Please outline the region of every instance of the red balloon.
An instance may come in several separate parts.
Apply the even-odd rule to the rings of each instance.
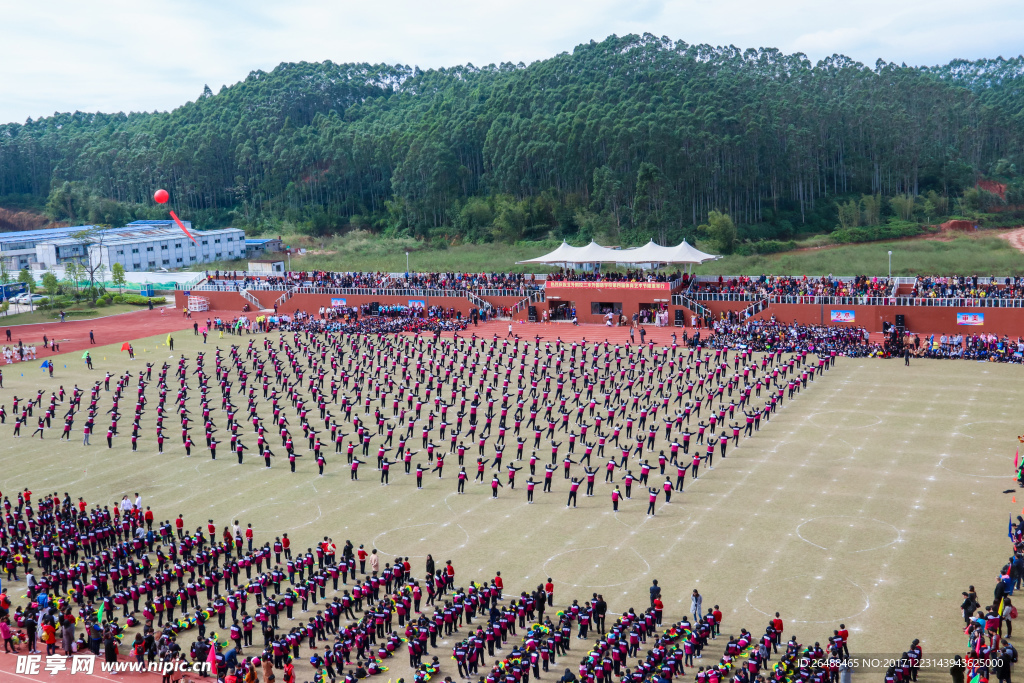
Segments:
[[[166,190],[162,189],[158,189],[154,195],[154,199],[157,203],[164,204],[168,202],[169,198],[169,194]]]

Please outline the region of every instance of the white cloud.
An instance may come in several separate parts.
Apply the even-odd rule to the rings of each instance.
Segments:
[[[495,0],[488,2],[461,0],[389,0],[359,1],[293,0],[289,2],[222,0],[151,1],[101,0],[98,4],[56,0],[41,4],[8,1],[3,13],[6,36],[0,46],[0,121],[20,121],[61,111],[113,111],[168,110],[196,97],[207,83],[215,90],[240,80],[252,69],[270,70],[282,61],[388,62],[434,67],[467,63],[529,62],[573,49],[577,44],[618,34],[647,32],[693,43],[732,44],[742,48],[767,46],[806,53],[812,60],[842,52],[871,66],[877,58],[910,64],[941,63],[957,57],[974,58],[1019,55],[1024,26],[1024,10],[1018,0],[975,0],[966,12],[961,0],[927,0],[839,2],[823,0]]]

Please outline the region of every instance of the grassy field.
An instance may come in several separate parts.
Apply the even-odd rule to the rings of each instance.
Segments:
[[[457,586],[502,572],[507,592],[531,589],[550,575],[555,581],[557,605],[603,592],[612,612],[645,607],[652,578],[663,585],[668,618],[676,619],[688,610],[690,590],[700,588],[706,607],[721,604],[727,634],[744,627],[759,633],[776,610],[800,642],[823,641],[841,621],[852,630],[852,653],[898,654],[917,636],[929,655],[962,652],[964,641],[958,608],[960,592],[973,582],[984,602],[1008,549],[1004,524],[1008,512],[1017,512],[1010,499],[1014,437],[1018,432],[1021,367],[949,361],[920,361],[906,369],[897,361],[839,359],[838,365],[781,408],[768,424],[708,470],[649,518],[642,487],[613,514],[609,498],[611,484],[598,483],[595,498],[580,496],[578,509],[566,509],[567,483],[556,473],[553,493],[537,492],[534,506],[526,503],[524,470],[514,491],[505,486],[493,501],[488,486],[468,485],[466,495],[456,495],[454,455],[441,479],[429,474],[421,491],[395,466],[390,487],[382,487],[370,462],[361,469],[359,482],[351,482],[343,457],[329,450],[327,472],[320,478],[308,452],[293,475],[280,456],[269,471],[254,454],[239,465],[224,443],[215,462],[201,446],[186,458],[173,418],[163,455],[156,452],[151,414],[144,418],[139,452],[131,453],[127,435],[107,449],[102,419],[89,447],[83,447],[78,423],[71,442],[58,442],[58,425],[41,440],[11,439],[11,419],[0,430],[0,490],[9,496],[27,485],[39,495],[51,490],[108,506],[137,491],[162,520],[184,513],[190,529],[213,517],[221,527],[235,520],[253,524],[260,544],[286,531],[303,550],[325,535],[378,549],[383,561],[411,555],[415,575],[422,575],[425,555],[455,563]],[[107,372],[139,371],[148,363],[170,362],[181,352],[194,359],[202,338],[178,333],[172,355],[157,336],[138,341],[136,360],[128,361],[117,345],[94,348],[95,371],[85,371],[79,353],[55,358],[57,373],[51,381],[33,363],[5,367],[0,403],[10,406],[12,395],[34,396],[37,388],[88,387]],[[248,338],[213,338],[204,350],[222,347]],[[404,652],[387,676],[408,675]],[[949,675],[935,670],[924,677],[936,681]],[[101,397],[100,413],[109,407],[109,393]],[[582,326],[577,333],[605,336]],[[655,450],[667,447],[660,432]],[[194,391],[189,409],[198,410]]]
[[[915,239],[840,246],[747,257],[733,255],[701,266],[695,271],[701,274],[745,274],[749,275],[772,274],[886,275],[888,271],[888,252],[892,250],[892,272],[893,276],[950,275],[1024,275],[1024,255],[1013,248],[1008,242],[988,232],[978,237],[962,237],[948,241]]]
[[[696,268],[698,274],[782,274],[885,275],[888,271],[888,251],[893,251],[892,274],[898,276],[942,274],[1024,275],[1024,255],[1012,248],[1007,241],[994,236],[996,231],[987,231],[979,236],[963,237],[948,241],[916,239],[804,249],[769,255],[747,256],[731,255]],[[284,239],[289,246],[308,248],[308,255],[291,257],[291,268],[296,270],[371,271],[402,272],[406,270],[406,250],[410,251],[409,268],[421,272],[547,272],[554,269],[531,265],[515,265],[519,261],[543,255],[558,246],[558,242],[503,244],[465,244],[442,249],[430,248],[414,240],[390,240],[372,237],[368,233],[356,232],[340,237],[318,240],[295,236]],[[244,262],[209,265],[210,270],[244,268]],[[713,248],[707,245],[697,245],[713,253]],[[812,240],[807,243],[817,245],[821,240]]]
[[[362,231],[356,231],[342,236],[317,239],[294,235],[284,237],[284,243],[290,247],[307,249],[307,255],[292,255],[290,267],[294,270],[370,271],[405,272],[407,267],[406,252],[409,251],[408,268],[420,272],[546,272],[555,270],[534,265],[520,266],[516,262],[541,255],[555,249],[561,242],[520,243],[515,245],[505,244],[464,244],[444,249],[435,248],[413,239],[383,239]],[[238,269],[242,262],[209,265],[207,269]]]

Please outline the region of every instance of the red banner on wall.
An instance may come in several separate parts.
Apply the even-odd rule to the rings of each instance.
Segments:
[[[545,283],[545,289],[562,288],[607,289],[657,290],[662,291],[668,291],[670,288],[670,283],[664,282],[602,282],[580,281],[551,281]]]

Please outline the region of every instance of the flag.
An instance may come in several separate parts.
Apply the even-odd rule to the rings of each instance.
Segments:
[[[97,612],[97,622],[102,624],[105,605],[105,604],[101,603],[99,610]]]
[[[180,228],[189,238],[191,240],[196,243],[195,239],[189,232],[181,221],[176,215],[174,211],[169,211],[170,215]]]
[[[82,359],[86,359],[89,355],[89,352],[87,351],[86,350],[83,354]]]
[[[207,657],[207,661],[210,665],[210,669],[216,670],[217,666],[217,658],[216,645],[215,641],[210,643],[210,645]]]
[[[1019,461],[1019,447],[1018,447],[1015,452],[1015,471],[1018,467]]]
[[[48,368],[48,361],[43,361],[43,362],[40,367],[44,369]]]
[[[1013,536],[1012,529],[1013,528],[1012,521],[1012,514],[1008,516],[1008,537],[1012,540]]]
[[[124,342],[120,350],[123,351],[128,351],[130,346],[128,342]]]
[[[166,343],[169,345],[171,342],[171,336],[172,335],[168,334],[166,339]]]

